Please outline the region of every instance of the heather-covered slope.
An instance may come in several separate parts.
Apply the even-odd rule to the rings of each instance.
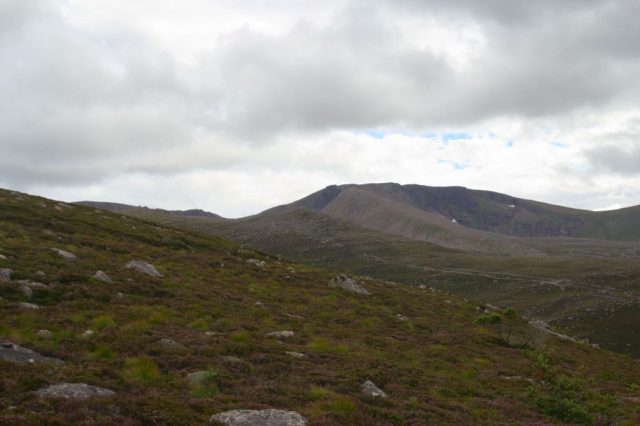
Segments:
[[[212,414],[231,409],[277,408],[297,411],[313,425],[519,424],[610,421],[638,423],[637,403],[640,368],[631,358],[540,334],[529,348],[509,347],[499,340],[493,327],[474,324],[479,313],[466,301],[440,292],[366,279],[360,284],[373,294],[366,296],[326,285],[335,272],[298,265],[244,249],[219,239],[168,228],[121,215],[0,190],[0,267],[13,270],[0,285],[0,334],[2,339],[64,362],[53,364],[0,362],[0,423],[7,424],[114,424],[204,424]],[[112,391],[83,400],[50,398],[51,386],[60,383],[83,383]],[[134,259],[151,263],[161,275],[154,277],[124,266]],[[361,385],[370,379],[389,396],[386,400],[363,395]],[[188,374],[202,371],[203,382],[189,384]],[[268,337],[269,332],[292,330],[294,336]],[[98,269],[106,273],[112,282],[94,278]],[[33,286],[31,295],[22,286]]]

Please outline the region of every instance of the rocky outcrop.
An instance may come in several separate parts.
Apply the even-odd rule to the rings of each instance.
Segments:
[[[340,288],[350,292],[362,295],[369,295],[371,294],[367,289],[360,285],[356,283],[356,281],[344,274],[340,274],[330,280],[328,286],[332,288]]]
[[[370,398],[379,398],[386,399],[387,397],[386,393],[383,391],[371,381],[367,379],[361,386],[361,390],[364,395]]]
[[[250,260],[249,258],[246,262],[255,266],[260,269],[264,269],[266,265],[266,263],[267,262],[252,258]]]
[[[116,394],[111,390],[81,383],[60,383],[37,390],[34,394],[44,398],[60,398],[78,400],[83,400],[94,397],[108,397]]]
[[[51,358],[40,354],[34,351],[9,342],[0,343],[0,360],[21,364],[34,363],[62,364],[65,362],[56,358]]]
[[[229,426],[303,426],[307,425],[307,420],[297,412],[273,409],[267,409],[263,410],[234,410],[221,413],[211,416],[210,421],[216,421]]]
[[[147,262],[139,260],[132,260],[125,265],[125,268],[129,269],[133,269],[139,272],[143,273],[152,277],[161,277],[162,275],[156,270],[155,266]]]

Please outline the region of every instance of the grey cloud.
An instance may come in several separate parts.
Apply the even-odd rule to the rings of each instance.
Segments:
[[[615,103],[636,102],[640,86],[640,27],[636,22],[640,6],[635,0],[505,1],[345,1],[329,25],[301,22],[283,34],[268,35],[248,27],[223,36],[223,46],[203,55],[198,64],[186,66],[131,27],[104,32],[78,29],[58,11],[60,2],[8,0],[0,2],[0,131],[2,181],[20,184],[44,182],[97,181],[124,173],[147,172],[168,174],[208,167],[217,169],[233,167],[250,145],[270,144],[283,133],[303,134],[330,130],[387,127],[419,130],[463,126],[494,117],[552,117],[570,114],[586,105],[604,109]],[[410,45],[400,30],[406,16],[428,23],[431,16],[478,24],[488,43],[465,71],[454,70],[443,56]],[[623,161],[614,148],[593,164],[600,170],[608,170],[606,165]],[[285,2],[282,13],[296,4]]]
[[[636,140],[636,147],[625,148],[611,144],[599,146],[591,149],[586,152],[586,157],[593,170],[598,173],[614,174],[619,175],[640,175],[640,136]]]

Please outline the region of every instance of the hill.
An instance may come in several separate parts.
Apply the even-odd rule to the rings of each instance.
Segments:
[[[362,295],[326,285],[337,273],[281,260],[213,237],[187,232],[117,214],[0,190],[0,297],[0,335],[4,336],[0,351],[0,424],[190,424],[206,422],[212,414],[234,409],[281,409],[298,411],[312,425],[477,424],[533,424],[615,422],[638,423],[637,403],[640,366],[629,357],[554,337],[548,333],[536,334],[527,347],[500,339],[494,326],[475,324],[479,314],[471,303],[443,292],[363,278],[359,284],[372,294]],[[57,392],[92,388],[93,398],[51,398]],[[369,379],[387,393],[387,398],[366,396],[361,387]],[[518,318],[508,323],[529,336],[536,332]],[[52,387],[61,383],[83,383],[100,389],[71,385]],[[34,362],[15,363],[21,353]]]

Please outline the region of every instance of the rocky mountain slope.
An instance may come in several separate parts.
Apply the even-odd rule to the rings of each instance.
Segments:
[[[495,312],[524,336],[535,336],[525,341],[504,340],[501,329],[477,318],[491,319],[463,299],[426,287],[420,288],[363,278],[353,281],[334,272],[288,262],[212,237],[179,230],[117,214],[0,190],[0,424],[192,424],[205,423],[232,424],[239,419],[285,425],[519,424],[606,423],[637,424],[640,420],[638,409],[640,366],[630,358],[539,332],[511,314]]]

